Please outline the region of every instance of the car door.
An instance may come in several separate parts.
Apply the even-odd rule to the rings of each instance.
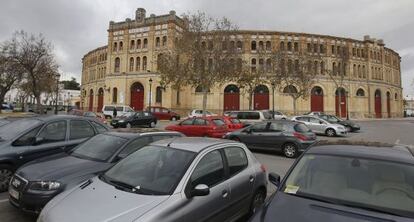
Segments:
[[[28,148],[21,156],[22,162],[28,162],[42,157],[64,152],[65,148],[67,144],[67,120],[59,120],[57,121],[49,122],[41,129],[36,137],[38,142],[32,145],[28,146]]]
[[[323,133],[324,133],[325,129],[324,131],[326,124],[325,126],[324,122],[317,118],[311,117],[309,117],[309,123],[311,127],[311,128],[314,132]]]
[[[200,118],[195,118],[193,122],[192,130],[194,134],[194,136],[201,137],[206,136],[207,134],[207,130],[209,129],[209,125],[208,127],[209,122],[204,119]]]
[[[182,204],[177,215],[177,221],[204,221],[211,222],[224,221],[230,216],[228,211],[229,207],[230,186],[226,180],[226,172],[222,152],[218,150],[213,150],[202,157],[194,169],[187,184],[185,192],[186,194],[186,198],[185,203]],[[189,192],[195,187],[202,184],[207,185],[210,190],[209,194],[205,196],[199,196],[193,197],[189,196]]]
[[[254,173],[252,169],[248,168],[248,159],[246,154],[242,147],[228,147],[223,149],[228,169],[229,175],[228,174],[229,179],[227,180],[230,187],[231,193],[230,198],[230,203],[229,203],[231,207],[227,210],[230,217],[233,217],[241,212],[247,212],[249,209],[251,200],[250,198],[254,191],[254,187],[255,177]]]
[[[82,120],[70,120],[69,135],[69,139],[65,148],[65,150],[70,150],[79,144],[92,137],[96,134],[94,129],[90,123],[88,122],[90,121]]]
[[[268,123],[258,123],[249,127],[242,131],[241,132],[239,137],[240,137],[241,142],[245,143],[249,148],[265,148],[265,146],[261,143],[260,138],[266,130],[267,124]]]
[[[284,130],[284,124],[281,122],[269,122],[267,127],[266,128],[265,132],[263,132],[261,137],[259,139],[262,143],[263,148],[270,149],[279,149],[286,140],[285,141],[286,136],[283,134]]]

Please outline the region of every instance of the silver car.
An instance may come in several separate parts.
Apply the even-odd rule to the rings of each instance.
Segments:
[[[322,119],[315,116],[311,116],[305,115],[303,116],[296,116],[291,119],[295,121],[301,122],[305,124],[314,132],[318,134],[321,134],[326,135],[331,137],[336,136],[344,136],[348,133],[344,126],[337,124],[330,123],[327,121]]]
[[[38,222],[64,221],[109,221],[113,222],[132,221],[158,222],[163,221],[233,221],[253,212],[260,207],[266,196],[266,171],[244,144],[232,141],[204,138],[179,138],[159,141],[138,150],[115,165],[105,173],[86,181],[77,187],[60,194],[47,204],[38,218]]]

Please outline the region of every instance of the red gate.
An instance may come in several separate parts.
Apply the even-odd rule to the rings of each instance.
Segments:
[[[135,83],[131,86],[131,100],[130,105],[135,111],[139,111],[144,109],[144,88],[141,83],[137,83],[139,82]]]
[[[311,112],[323,112],[324,110],[324,101],[323,92],[322,88],[321,88],[317,86],[313,88],[311,92]]]
[[[239,88],[235,85],[228,85],[224,90],[224,96],[223,107],[223,111],[227,111],[238,110],[240,109],[240,99]]]
[[[382,109],[381,92],[378,90],[376,90],[375,95],[375,110],[376,118],[382,118]]]
[[[257,110],[264,110],[269,109],[269,91],[267,87],[263,85],[260,85],[255,88],[254,97],[254,109]]]

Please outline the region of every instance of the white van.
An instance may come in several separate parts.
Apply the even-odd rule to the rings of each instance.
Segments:
[[[115,107],[117,111],[117,116],[121,116],[127,113],[134,112],[135,112],[130,106],[122,105],[104,105],[102,109],[102,111],[105,116],[105,118],[113,118],[113,111]]]
[[[262,122],[260,121],[267,120],[272,119],[272,118],[271,114],[267,111],[258,111],[252,110],[254,111],[230,111],[230,112],[225,115],[227,115],[231,117],[239,119],[245,126],[250,125],[253,123],[258,122]]]

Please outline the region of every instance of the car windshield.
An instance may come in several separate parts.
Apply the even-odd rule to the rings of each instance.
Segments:
[[[360,208],[402,216],[414,218],[414,165],[384,161],[380,160],[337,156],[307,154],[300,160],[287,179],[285,183],[281,188],[284,193],[290,194],[352,207]]]
[[[121,117],[125,117],[123,118],[129,117],[135,115],[135,112],[127,112],[120,116]]]
[[[76,157],[104,162],[109,160],[109,158],[128,140],[123,138],[115,136],[104,134],[98,134],[85,142],[76,147],[71,153],[71,155]]]
[[[7,127],[1,127],[0,130],[0,140],[9,140],[19,135],[23,132],[32,128],[40,124],[42,122],[36,119],[23,119],[21,120],[14,121],[12,122],[7,124]]]
[[[115,186],[120,186],[126,189],[126,190],[146,195],[168,195],[172,193],[195,156],[196,153],[167,147],[151,146],[146,146],[133,153],[118,163],[104,174],[103,180]]]
[[[263,115],[265,119],[273,119],[272,116],[273,115],[269,112],[263,112]]]

